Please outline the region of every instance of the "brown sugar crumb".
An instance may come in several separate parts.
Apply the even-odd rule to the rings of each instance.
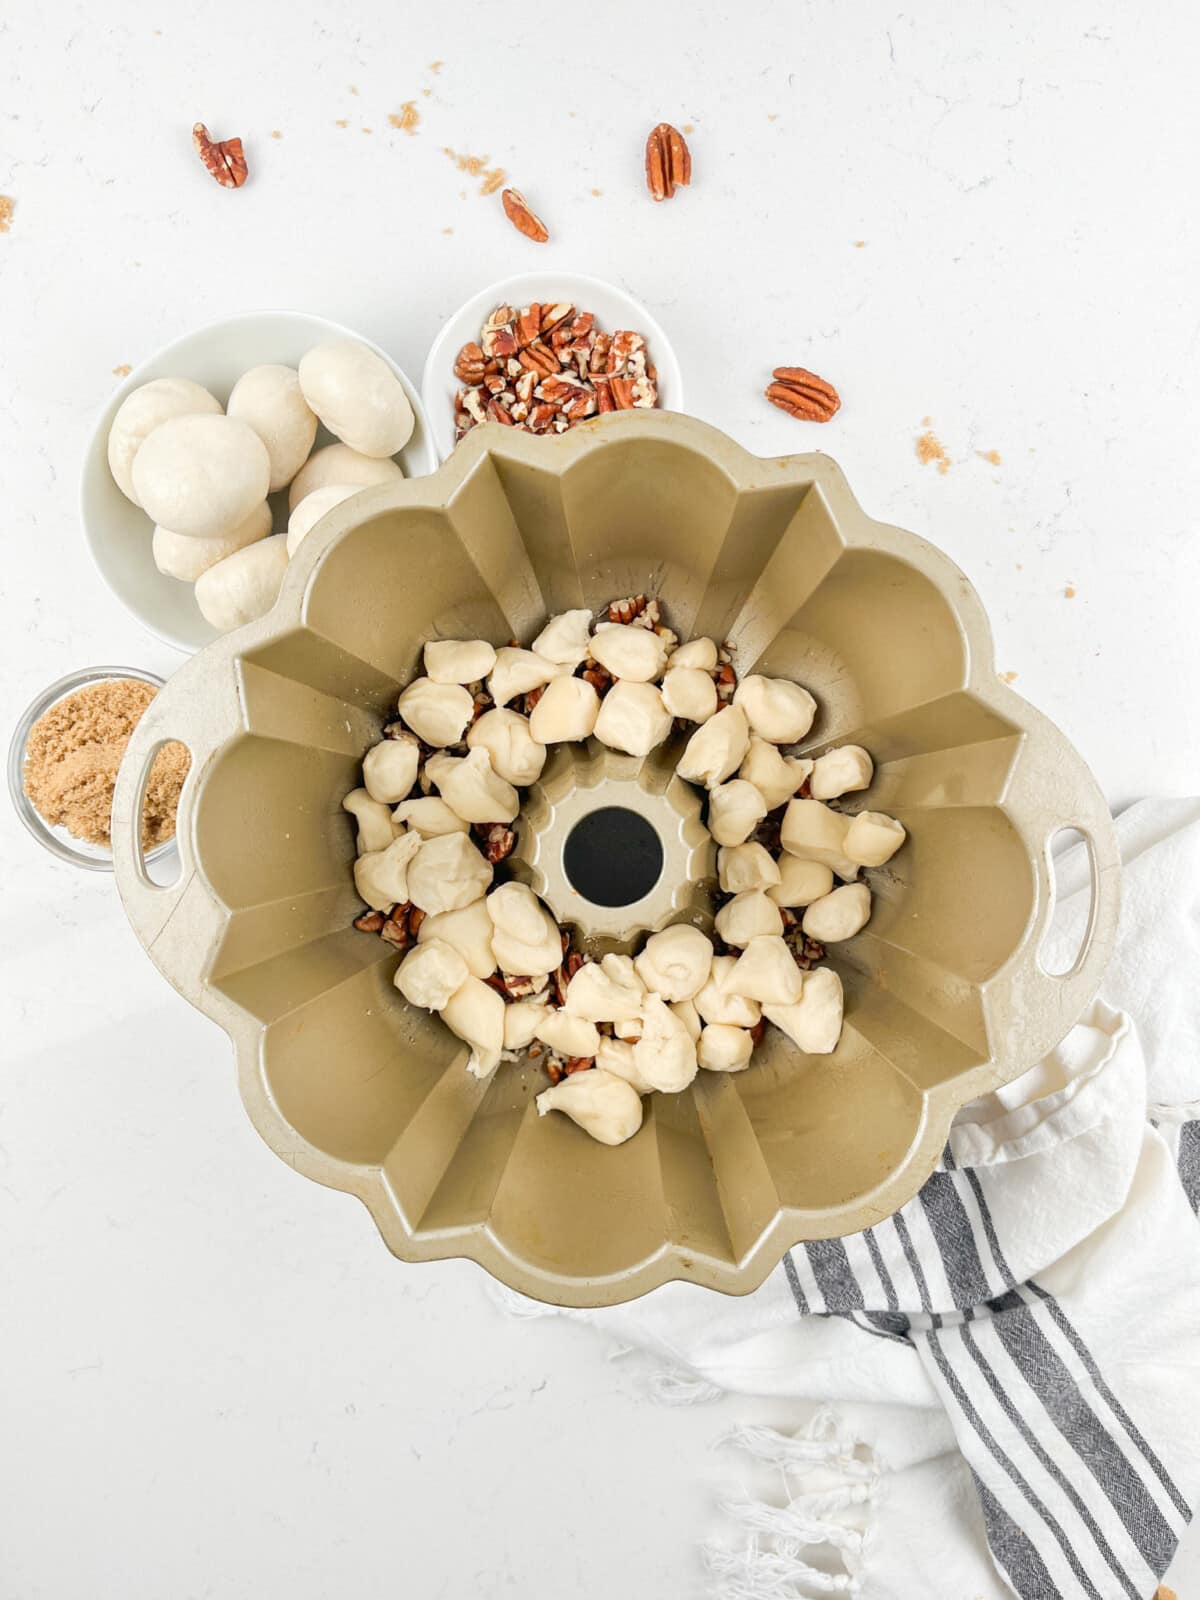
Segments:
[[[414,136],[420,122],[420,116],[414,100],[401,103],[401,108],[399,113],[390,114],[388,120],[392,127],[405,132],[410,136]]]
[[[976,454],[980,458],[995,466],[1001,465],[1002,459],[998,451],[994,449],[986,452],[977,450]]]
[[[442,60],[438,60],[429,64],[429,71],[436,75],[439,74],[444,63]]]
[[[694,124],[690,123],[686,123],[682,125],[682,132],[686,134],[692,134],[694,131]]]
[[[593,188],[591,191],[591,195],[594,197],[602,197],[602,191],[598,188]]]
[[[444,235],[452,235],[455,230],[451,227],[447,227],[442,230]]]
[[[132,369],[129,364],[119,364],[112,369],[113,376],[124,377],[129,375]]]
[[[350,94],[357,96],[359,93],[358,87],[353,84],[348,86]]]
[[[1068,599],[1072,599],[1076,597],[1077,591],[1073,584],[1067,584],[1064,589],[1064,597]]]
[[[0,195],[0,234],[5,234],[9,232],[15,207],[14,199],[6,195]]]
[[[854,248],[861,249],[865,247],[866,241],[861,239],[854,241]]]
[[[361,130],[364,134],[372,134],[374,130],[372,127],[367,126],[363,126]]]
[[[490,156],[481,157],[458,153],[449,147],[443,147],[443,152],[456,163],[459,170],[474,178],[482,178],[480,195],[490,195],[504,186],[507,180],[507,174],[504,169],[497,167],[489,168]]]
[[[773,122],[777,119],[778,114],[767,114],[767,120]]]
[[[51,706],[33,725],[26,742],[23,781],[24,792],[43,819],[52,826],[62,826],[75,838],[94,845],[110,846],[112,801],[118,768],[134,729],[157,692],[153,685],[134,679],[111,679],[82,687]],[[185,746],[171,742],[158,753],[147,781],[141,828],[142,848],[148,851],[174,837],[179,794],[191,762]]]
[[[998,674],[1001,681],[1007,684],[1011,684],[1017,679],[1018,675],[1016,671],[1009,671]]]
[[[490,195],[505,184],[507,175],[503,169],[496,168],[486,172],[480,191],[481,195]]]
[[[422,88],[421,92],[424,97],[431,97],[432,91],[427,87]]]
[[[281,140],[283,135],[281,130],[275,129],[277,130],[272,130],[271,135],[272,139]]]
[[[943,446],[932,432],[928,431],[917,438],[916,444],[916,455],[921,464],[936,463],[940,474],[946,475],[952,463]],[[924,419],[926,423],[930,419]]]
[[[348,127],[348,119],[336,119],[335,125],[344,129]]]

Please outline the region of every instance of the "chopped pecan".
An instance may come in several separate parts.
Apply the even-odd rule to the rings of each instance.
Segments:
[[[616,409],[621,410],[633,409],[634,405],[633,382],[629,379],[612,376],[609,381],[612,395]]]
[[[493,397],[497,397],[505,391],[507,386],[505,377],[499,374],[491,374],[484,379],[484,386]]]
[[[646,182],[652,197],[656,201],[672,198],[677,187],[689,185],[691,177],[691,161],[690,152],[682,134],[670,124],[663,122],[653,128],[646,141],[645,158]]]
[[[474,824],[474,831],[482,842],[485,859],[494,865],[507,858],[515,847],[516,837],[514,830],[503,823]]]
[[[487,412],[488,418],[508,426],[514,426],[513,420],[508,411],[497,398],[493,398],[488,401]]]
[[[611,687],[614,680],[611,674],[604,668],[594,661],[589,661],[580,676],[593,687],[602,699]]]
[[[542,309],[542,322],[541,331],[543,336],[553,331],[568,318],[572,316],[575,308],[567,303],[556,303],[552,305],[544,305]]]
[[[827,423],[840,408],[840,398],[834,387],[821,377],[801,367],[777,367],[773,373],[774,380],[765,391],[766,398],[779,408],[800,419]]]
[[[518,360],[522,368],[532,374],[547,378],[557,375],[561,367],[557,357],[552,349],[539,341],[519,353]]]
[[[531,209],[520,192],[509,187],[502,191],[501,198],[505,214],[516,229],[531,241],[540,243],[548,241],[549,233],[544,224]]]
[[[564,1075],[569,1076],[581,1071],[587,1070],[595,1066],[595,1056],[578,1056],[569,1058],[565,1061],[563,1067]]]
[[[454,365],[454,373],[464,385],[477,386],[483,382],[486,375],[485,369],[487,364],[482,348],[477,343],[469,342],[461,348]]]
[[[760,1016],[759,1021],[749,1030],[751,1035],[753,1046],[756,1047],[760,1044],[765,1032],[766,1024],[766,1020]]]
[[[410,926],[410,918],[413,908],[409,901],[393,907],[379,932],[380,937],[390,944],[400,949],[406,949],[415,936]]]
[[[496,326],[489,326],[484,329],[481,335],[482,348],[488,357],[500,361],[517,354],[517,342],[515,332],[510,324],[506,323]]]
[[[220,141],[212,140],[205,125],[198,121],[193,128],[193,146],[206,168],[218,183],[225,187],[234,188],[242,186],[247,179],[248,169],[241,137]]]
[[[521,698],[523,711],[526,716],[530,715],[542,697],[545,691],[545,684],[525,693]]]
[[[410,934],[415,938],[419,932],[420,928],[426,918],[427,912],[414,905],[410,907],[407,920]]]
[[[517,342],[520,348],[525,348],[537,338],[541,328],[541,304],[533,303],[521,310],[517,318],[516,327]]]
[[[599,414],[606,414],[611,412],[616,408],[611,389],[610,379],[598,377],[593,380],[596,394],[596,409]]]
[[[613,623],[629,624],[646,611],[648,603],[647,597],[643,594],[612,601],[608,605],[607,620]]]
[[[545,1068],[552,1085],[558,1084],[564,1077],[564,1068],[559,1059],[548,1053]]]
[[[369,909],[353,919],[352,925],[356,930],[377,935],[382,929],[386,920],[385,914],[380,910]]]

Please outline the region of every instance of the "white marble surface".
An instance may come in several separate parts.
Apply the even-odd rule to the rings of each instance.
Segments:
[[[4,722],[49,680],[78,665],[118,659],[168,672],[177,662],[116,607],[85,557],[74,503],[80,454],[118,368],[206,319],[265,305],[312,309],[363,328],[415,374],[440,321],[482,281],[537,264],[593,272],[645,298],[677,343],[691,408],[763,454],[821,446],[839,459],[868,510],[933,537],[968,570],[995,621],[998,667],[1069,732],[1114,801],[1198,788],[1200,223],[1190,200],[1199,122],[1193,72],[1200,22],[1183,3],[918,4],[560,5],[361,3],[340,13],[299,0],[219,11],[117,0],[105,7],[62,2],[0,19],[0,192],[16,200],[10,233],[0,236],[0,452],[4,484],[0,635]],[[111,884],[46,859],[5,812],[0,818],[0,1282],[0,1597],[355,1596],[691,1595],[710,1500],[708,1442],[745,1404],[673,1412],[648,1405],[587,1329],[503,1320],[466,1264],[406,1269],[390,1260],[355,1203],[300,1181],[260,1145],[239,1109],[223,1036],[166,988],[126,930]],[[549,247],[527,245],[442,153],[445,146],[502,164],[553,229]],[[641,185],[641,142],[659,117],[693,125],[695,184],[669,205],[652,207]],[[844,409],[823,431],[790,422],[759,395],[771,365],[805,363],[838,384]],[[191,156],[190,125],[245,137],[253,180],[236,195],[214,186]],[[926,416],[954,463],[943,476],[914,452]],[[1200,1591],[1200,1545],[1176,1564],[1181,1600]],[[412,98],[422,121],[412,137],[387,123]]]

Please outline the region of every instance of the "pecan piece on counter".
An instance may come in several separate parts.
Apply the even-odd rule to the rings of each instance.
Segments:
[[[548,241],[549,236],[548,229],[531,209],[520,192],[509,187],[502,191],[502,203],[505,214],[516,229],[531,241],[540,243]]]
[[[221,141],[213,141],[204,123],[196,122],[192,131],[193,146],[206,168],[216,181],[224,187],[237,188],[244,184],[249,174],[241,137]]]
[[[841,401],[836,389],[824,379],[802,367],[779,367],[773,370],[773,381],[764,392],[770,402],[797,419],[828,423],[840,407]]]
[[[681,133],[669,123],[662,122],[653,129],[647,138],[645,150],[645,166],[647,186],[655,202],[671,198],[678,187],[691,184],[691,160],[689,148]]]

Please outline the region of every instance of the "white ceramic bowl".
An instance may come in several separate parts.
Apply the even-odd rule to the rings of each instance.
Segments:
[[[97,420],[85,457],[81,485],[81,516],[86,539],[102,577],[121,603],[158,639],[189,654],[218,636],[197,608],[192,585],[160,574],[151,550],[153,525],[147,515],[124,496],[113,479],[107,461],[107,438],[116,410],[131,391],[153,378],[178,375],[201,383],[224,405],[236,381],[248,369],[268,362],[296,366],[308,349],[327,338],[361,339],[387,361],[400,380],[417,419],[412,437],[396,458],[408,478],[432,472],[439,465],[424,410],[413,384],[383,350],[359,333],[313,314],[268,311],[241,315],[205,326],[169,345],[136,368],[114,394]],[[276,533],[286,530],[287,490],[271,497]],[[332,442],[332,435],[320,427],[314,447]]]
[[[497,304],[507,303],[518,309],[533,302],[570,302],[580,311],[592,311],[602,329],[610,333],[623,328],[641,332],[646,337],[650,359],[658,373],[659,410],[683,411],[682,382],[677,358],[661,325],[639,301],[615,286],[593,277],[550,270],[520,274],[490,285],[472,296],[445,324],[428,353],[422,377],[422,395],[432,438],[440,459],[445,460],[454,448],[454,397],[461,384],[452,371],[459,351],[466,342],[477,341],[484,321]]]

